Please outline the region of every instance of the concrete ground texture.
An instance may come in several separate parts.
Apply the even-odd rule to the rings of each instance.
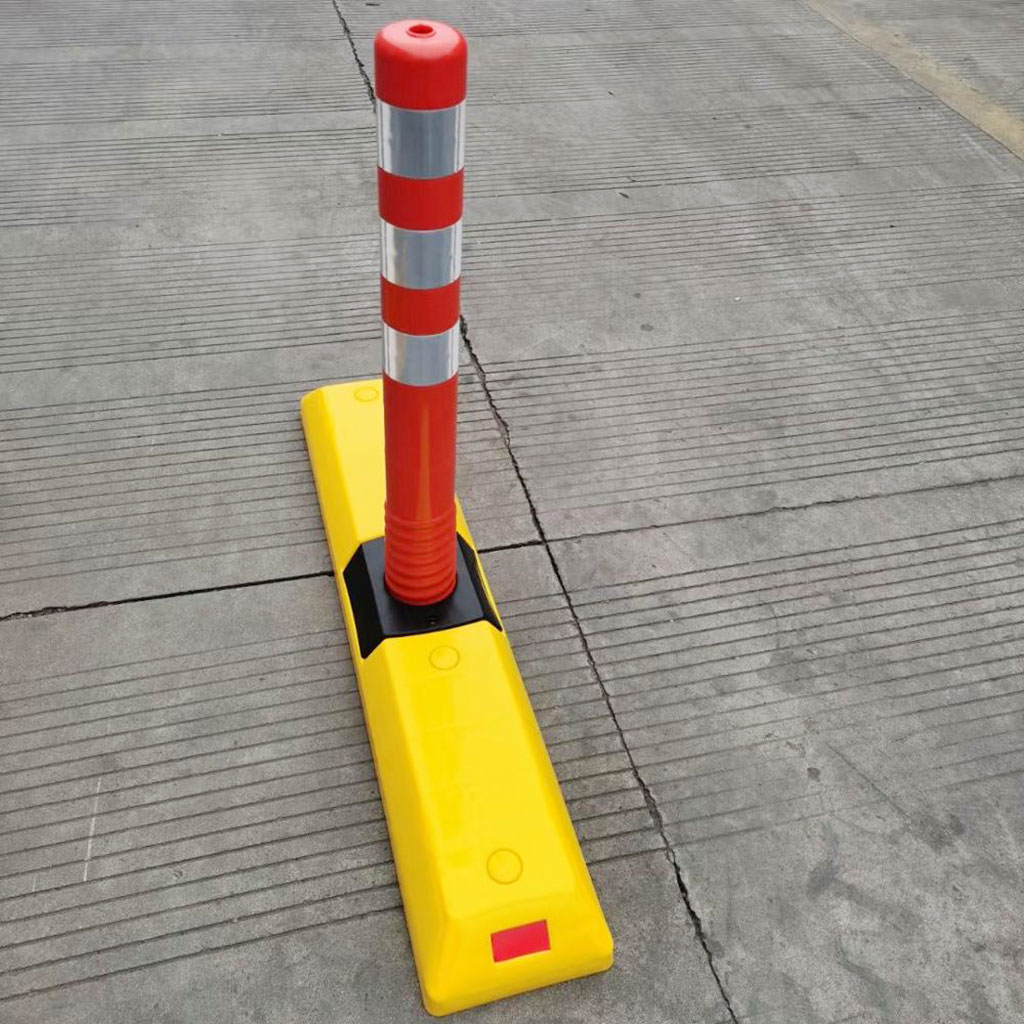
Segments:
[[[425,1021],[298,415],[298,397],[320,384],[379,372],[372,33],[395,17],[438,17],[461,27],[470,41],[459,488],[618,947],[612,971],[464,1013],[465,1022],[641,1024],[1020,1024],[1024,1002],[1024,4],[1001,0],[422,0],[0,0],[0,1020],[5,1024],[366,1024]]]

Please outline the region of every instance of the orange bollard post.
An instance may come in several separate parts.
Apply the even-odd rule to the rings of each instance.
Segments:
[[[415,605],[435,604],[452,594],[456,577],[455,464],[464,124],[467,48],[462,35],[445,24],[422,21],[398,21],[379,31],[374,46],[378,128],[378,191],[381,222],[381,305],[384,339],[384,398],[386,478],[385,537],[385,576],[388,589],[398,600]]]

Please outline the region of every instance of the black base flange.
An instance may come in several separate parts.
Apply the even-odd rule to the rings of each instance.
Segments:
[[[460,534],[457,538],[457,580],[455,589],[449,597],[435,604],[419,606],[402,603],[388,593],[384,580],[384,538],[378,538],[361,544],[342,573],[353,612],[361,657],[365,659],[385,639],[440,631],[482,620],[488,621],[500,631],[501,625],[483,586],[476,552]]]

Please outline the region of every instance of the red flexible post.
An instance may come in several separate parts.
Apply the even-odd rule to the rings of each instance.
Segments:
[[[378,190],[381,225],[381,303],[384,339],[383,349],[386,481],[385,530],[385,583],[394,597],[406,603],[420,605],[438,602],[450,595],[456,583],[455,461],[464,125],[467,48],[461,33],[440,22],[406,20],[386,25],[377,35],[374,48],[378,127]]]

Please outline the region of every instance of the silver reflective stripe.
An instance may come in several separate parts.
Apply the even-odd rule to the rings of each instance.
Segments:
[[[406,384],[424,386],[442,383],[450,379],[458,370],[459,354],[459,326],[457,322],[452,328],[439,334],[423,335],[410,335],[396,330],[387,325],[383,324],[383,361],[385,374],[393,380]]]
[[[378,163],[381,168],[393,174],[413,179],[429,179],[451,175],[463,167],[464,157],[464,104],[438,110],[413,110],[391,106],[378,100]]]
[[[448,227],[429,231],[420,231],[398,228],[381,219],[381,272],[390,283],[413,289],[430,289],[448,285],[461,275],[461,220]]]

